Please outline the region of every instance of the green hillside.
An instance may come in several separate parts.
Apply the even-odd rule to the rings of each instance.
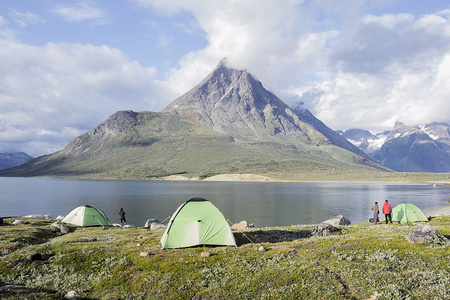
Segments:
[[[368,170],[385,170],[377,165],[353,153],[333,145],[323,145],[309,144],[299,141],[282,141],[274,139],[255,139],[239,140],[230,135],[215,132],[204,126],[199,126],[189,119],[172,114],[148,112],[137,113],[127,111],[116,113],[96,128],[72,141],[62,150],[51,155],[38,158],[16,168],[4,170],[0,174],[4,176],[41,176],[136,179],[155,178],[176,174],[184,174],[189,177],[205,177],[213,174],[234,173],[258,173],[316,171],[324,171],[332,169],[361,171]]]
[[[308,110],[301,108],[292,109],[273,94],[265,89],[262,84],[247,72],[228,68],[222,63],[198,85],[171,103],[161,112],[144,112],[120,111],[115,113],[95,128],[71,141],[64,149],[51,155],[37,158],[19,167],[0,171],[0,176],[40,176],[137,179],[156,178],[177,174],[202,178],[215,174],[240,173],[254,173],[259,174],[278,173],[321,172],[330,170],[353,171],[385,171],[388,170],[370,161],[364,153],[313,116]]]

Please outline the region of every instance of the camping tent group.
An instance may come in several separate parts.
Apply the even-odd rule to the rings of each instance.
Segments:
[[[426,222],[429,220],[426,216],[423,212],[423,211],[413,204],[408,203],[404,203],[398,205],[393,208],[392,213],[392,221],[408,223],[406,222]]]
[[[184,248],[202,245],[227,246],[237,246],[231,229],[222,213],[209,201],[203,198],[192,198],[181,205],[172,215],[161,239],[162,249],[173,248]],[[74,209],[60,221],[64,223],[83,227],[96,226],[112,226],[112,224],[104,212],[88,205],[82,205]]]

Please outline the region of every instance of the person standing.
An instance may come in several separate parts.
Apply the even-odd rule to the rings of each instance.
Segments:
[[[388,218],[389,220],[389,221],[392,225],[392,218],[391,214],[392,212],[392,208],[390,204],[389,205],[388,200],[385,200],[385,202],[383,206],[383,212],[385,215],[385,221],[387,225],[388,223]]]
[[[374,206],[371,207],[371,209],[373,212],[373,219],[374,225],[377,225],[378,220],[378,216],[379,212],[378,202],[375,202]]]
[[[125,215],[126,214],[124,210],[122,209],[124,208],[120,208],[119,214],[120,218],[121,227],[122,227],[124,222],[124,225],[127,225]]]

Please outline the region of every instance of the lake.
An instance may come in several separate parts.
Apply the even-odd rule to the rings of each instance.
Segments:
[[[449,200],[450,188],[446,186],[425,184],[389,183],[278,183],[258,182],[144,181],[96,180],[83,180],[36,178],[0,178],[0,217],[21,216],[33,214],[49,214],[55,218],[59,215],[65,215],[78,205],[90,205],[104,211],[113,223],[119,223],[118,211],[121,207],[125,209],[128,223],[141,228],[149,218],[154,218],[167,223],[169,217],[182,203],[193,197],[202,197],[211,201],[231,223],[236,223],[244,220],[258,227],[309,224],[316,224],[340,214],[348,218],[354,223],[368,221],[372,214],[370,208],[376,200],[382,205],[387,198],[393,207],[401,203],[413,203],[424,211],[445,206],[444,201]]]

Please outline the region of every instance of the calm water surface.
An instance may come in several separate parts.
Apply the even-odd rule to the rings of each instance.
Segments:
[[[55,218],[59,215],[65,215],[77,206],[88,204],[104,211],[113,223],[119,223],[118,211],[123,206],[128,222],[142,228],[148,218],[155,218],[167,222],[167,218],[185,201],[193,197],[202,197],[210,200],[233,224],[244,220],[258,227],[304,224],[315,224],[337,215],[342,214],[354,223],[367,221],[371,216],[370,208],[375,201],[382,202],[388,198],[393,207],[401,203],[413,203],[424,211],[445,206],[444,201],[449,200],[450,187],[423,184],[369,183],[252,183],[230,182],[195,182],[84,180],[25,178],[0,178],[0,217],[21,216],[32,214],[50,214]]]

